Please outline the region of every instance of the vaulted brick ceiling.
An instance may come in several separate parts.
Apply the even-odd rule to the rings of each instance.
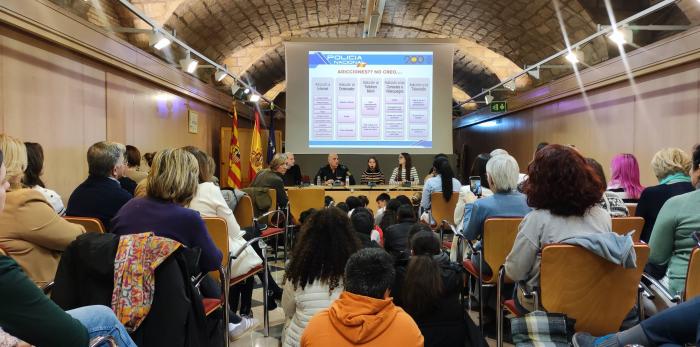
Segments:
[[[131,0],[152,16],[165,21],[166,26],[176,30],[177,35],[196,49],[219,62],[226,63],[229,69],[247,78],[262,94],[273,88],[281,89],[285,78],[283,39],[293,37],[311,37],[328,38],[361,37],[365,0]],[[393,38],[448,38],[459,39],[454,59],[454,89],[472,95],[521,70],[522,66],[535,63],[564,47],[564,40],[551,0],[387,0],[378,37]],[[595,32],[595,24],[578,0],[559,0],[565,25],[571,42],[576,42]],[[589,45],[584,49],[587,62],[598,62],[607,53],[604,41]],[[523,86],[533,82],[526,78],[520,78],[518,84]]]

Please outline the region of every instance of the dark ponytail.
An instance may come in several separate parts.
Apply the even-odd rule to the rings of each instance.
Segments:
[[[454,173],[447,159],[441,157],[435,159],[433,165],[436,170],[436,173],[441,176],[441,181],[443,197],[445,201],[449,201],[451,196],[453,192],[453,183]]]
[[[431,312],[436,306],[438,301],[444,292],[443,287],[440,264],[432,257],[440,253],[440,243],[436,235],[432,232],[423,231],[415,234],[411,240],[411,247],[414,254],[409,262],[403,287],[403,307],[412,317],[416,318]]]

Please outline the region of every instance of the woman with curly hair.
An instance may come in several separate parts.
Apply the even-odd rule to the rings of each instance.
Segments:
[[[330,306],[332,302],[338,298],[343,289],[342,280],[346,263],[352,254],[360,249],[360,242],[357,238],[346,213],[336,208],[329,208],[316,211],[304,224],[291,256],[291,260],[287,268],[285,276],[286,281],[282,299],[282,304],[288,325],[284,334],[283,347],[300,346],[300,340],[306,326],[313,315]]]
[[[591,233],[604,233],[612,231],[611,218],[607,212],[597,205],[606,188],[604,183],[576,150],[563,145],[549,145],[537,153],[534,160],[528,167],[528,179],[524,184],[524,192],[527,196],[528,205],[535,209],[525,216],[521,224],[513,247],[505,262],[505,267],[508,277],[515,281],[525,281],[526,290],[530,291],[539,286],[540,257],[539,252],[544,245],[558,242],[579,235]],[[534,303],[523,297],[520,290],[516,290],[515,301],[524,312],[535,310]]]

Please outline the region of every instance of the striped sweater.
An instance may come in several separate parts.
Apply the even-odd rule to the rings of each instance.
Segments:
[[[404,171],[403,167],[399,175],[399,167],[395,167],[393,171],[389,181],[390,184],[396,184],[396,183],[404,181],[405,173],[404,175],[405,169]],[[419,177],[417,171],[415,167],[411,167],[410,174],[410,181],[415,182],[413,181],[418,182],[419,181]]]
[[[361,184],[367,184],[371,182],[373,182],[377,184],[383,184],[385,183],[385,179],[384,175],[381,171],[375,172],[364,171],[361,176]]]

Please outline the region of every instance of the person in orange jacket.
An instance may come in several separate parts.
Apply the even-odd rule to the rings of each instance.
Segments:
[[[329,308],[318,313],[310,320],[302,336],[301,347],[330,346],[336,347],[353,346],[410,346],[423,347],[424,339],[416,323],[402,308],[394,305],[389,289],[394,281],[395,273],[392,257],[381,248],[364,248],[350,257],[345,267],[345,290]]]

